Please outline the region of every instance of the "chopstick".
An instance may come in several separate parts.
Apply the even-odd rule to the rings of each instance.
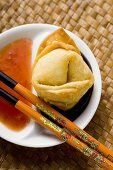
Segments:
[[[113,163],[111,162],[103,156],[96,151],[90,148],[85,144],[79,140],[70,133],[65,130],[65,128],[61,128],[55,124],[45,117],[43,116],[38,112],[34,110],[29,106],[20,100],[16,98],[1,88],[0,89],[0,96],[3,98],[7,101],[14,105],[15,107],[16,108],[28,116],[32,118],[37,122],[44,127],[48,129],[52,132],[62,140],[66,142],[81,152],[85,155],[91,158],[96,161],[99,166],[102,167],[103,167],[109,170],[113,170]]]
[[[44,112],[50,117],[61,125],[69,130],[80,139],[86,143],[93,149],[97,150],[98,151],[107,158],[111,161],[113,162],[113,152],[110,150],[105,146],[98,141],[86,132],[78,127],[78,126],[62,115],[57,111],[43,101],[39,98],[33,94],[27,89],[18,83],[1,71],[0,72],[0,80],[8,86],[13,89],[18,93],[28,100],[31,103],[37,107],[42,111]]]

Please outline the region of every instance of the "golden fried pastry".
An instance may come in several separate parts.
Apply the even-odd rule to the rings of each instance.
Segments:
[[[94,80],[93,79],[93,75],[92,73],[80,54],[80,51],[74,42],[67,34],[62,28],[61,28],[54,32],[45,39],[40,46],[34,63],[33,70],[32,79],[33,85],[35,89],[37,92],[38,96],[47,102],[54,105],[63,110],[67,110],[72,108],[81,98],[88,90],[93,84]]]

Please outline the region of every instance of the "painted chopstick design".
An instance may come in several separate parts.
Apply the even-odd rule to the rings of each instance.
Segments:
[[[88,133],[81,129],[75,124],[68,119],[66,118],[57,111],[43,101],[33,94],[27,89],[18,83],[13,80],[5,74],[4,73],[0,71],[0,80],[2,81],[9,86],[8,83],[9,83],[11,88],[15,90],[15,91],[21,95],[34,105],[38,107],[40,110],[44,112],[50,117],[57,122],[62,125],[69,130],[75,135],[83,141],[87,143],[91,148],[96,150],[103,154],[106,157],[113,162],[113,152],[94,138],[88,134]],[[7,80],[9,81],[6,81]]]
[[[16,98],[10,94],[8,93],[4,90],[0,88],[0,96],[12,104],[19,110],[28,116],[29,116],[35,120],[38,123],[44,127],[48,129],[52,132],[62,140],[66,142],[81,152],[85,155],[92,159],[101,167],[107,168],[105,169],[108,170],[113,170],[113,163],[111,162],[103,156],[96,151],[90,148],[85,144],[69,133],[63,128],[61,128],[52,122],[48,119],[43,116],[39,113],[34,110],[26,104],[20,100]]]

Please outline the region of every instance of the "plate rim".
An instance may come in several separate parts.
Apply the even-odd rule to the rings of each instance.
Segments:
[[[93,117],[96,111],[100,101],[102,88],[102,83],[100,70],[97,62],[95,57],[94,56],[94,55],[86,43],[79,37],[72,32],[68,30],[64,29],[67,33],[71,34],[72,38],[73,36],[77,38],[74,38],[74,39],[78,38],[77,39],[82,42],[81,46],[82,45],[86,47],[86,51],[87,49],[92,57],[93,55],[93,60],[95,60],[97,72],[98,72],[98,76],[99,86],[100,84],[98,91],[99,92],[98,97],[98,101],[96,102],[96,106],[94,110],[95,110],[87,121],[85,122],[84,123],[81,128],[84,129],[89,123]],[[53,28],[56,29],[60,28],[62,27],[50,24],[35,23],[33,24],[26,24],[18,26],[11,28],[0,34],[0,39],[3,36],[7,36],[7,34],[8,34],[15,30],[16,31],[20,29],[21,28],[27,29],[27,28],[32,26],[32,27],[34,26],[35,27],[39,26],[37,27],[44,27],[44,26],[48,27],[52,27],[51,30],[54,31]],[[14,140],[7,139],[7,136],[6,138],[2,137],[0,137],[10,142],[18,145],[27,147],[42,148],[54,146],[64,143],[61,141],[59,141],[59,142],[55,144],[53,143],[49,145],[45,146],[44,144],[44,146],[40,145],[41,146],[37,145],[39,146],[34,145],[30,145],[22,144],[21,142]],[[91,66],[92,68],[92,65],[90,62]],[[74,123],[76,121],[75,119]]]

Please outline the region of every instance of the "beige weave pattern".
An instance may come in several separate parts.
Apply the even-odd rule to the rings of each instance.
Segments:
[[[100,104],[94,117],[90,123],[85,130],[113,151],[113,0],[0,0],[0,32],[6,31],[10,28],[23,24],[32,23],[47,23],[61,26],[71,31],[76,34],[84,40],[93,52],[98,62],[101,72],[103,82],[102,95],[101,99]],[[82,155],[82,154],[66,144],[44,149],[38,149],[26,148],[15,145],[8,142],[0,138],[0,170],[103,170],[97,166],[94,161],[88,159]]]

